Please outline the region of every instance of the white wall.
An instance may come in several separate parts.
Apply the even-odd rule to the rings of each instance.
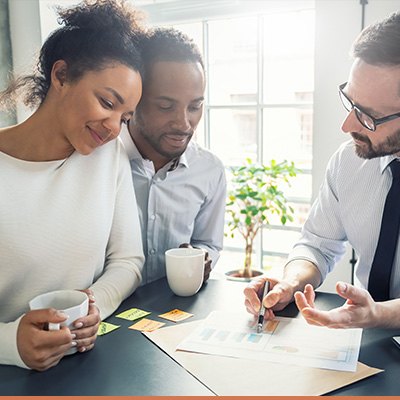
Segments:
[[[9,0],[10,26],[10,33],[12,50],[12,54],[14,71],[19,74],[31,73],[38,52],[41,46],[41,30],[40,23],[39,0]],[[31,113],[31,111],[20,105],[17,110],[17,118],[18,122],[25,120]]]

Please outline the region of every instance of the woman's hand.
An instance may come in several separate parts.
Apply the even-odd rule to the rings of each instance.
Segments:
[[[89,298],[89,311],[87,316],[77,319],[74,324],[75,329],[71,330],[71,334],[79,352],[84,352],[92,349],[94,345],[96,339],[99,326],[101,321],[100,317],[99,310],[95,304],[95,298],[93,293],[90,289],[80,290],[86,293]]]
[[[17,345],[20,356],[23,361],[28,367],[39,371],[43,371],[58,364],[60,360],[69,349],[74,345],[73,341],[73,337],[69,329],[61,325],[60,330],[50,331],[44,329],[49,322],[54,323],[61,323],[67,319],[67,315],[62,312],[50,308],[50,309],[33,310],[26,313],[22,318],[19,324],[17,332]]]

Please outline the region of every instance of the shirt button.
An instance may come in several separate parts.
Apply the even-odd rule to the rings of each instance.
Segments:
[[[156,249],[151,249],[149,253],[152,255],[154,255],[156,251],[154,250]]]
[[[151,221],[152,220],[155,220],[156,218],[156,216],[154,214],[150,216]]]

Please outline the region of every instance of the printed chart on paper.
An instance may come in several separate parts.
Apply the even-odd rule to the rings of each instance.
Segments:
[[[271,321],[264,321],[262,333],[257,333],[257,321],[255,317],[244,314],[226,313],[214,311],[187,337],[178,345],[177,350],[257,360],[351,372],[356,370],[361,339],[362,329],[333,329],[308,325],[302,318],[297,319],[278,317]]]

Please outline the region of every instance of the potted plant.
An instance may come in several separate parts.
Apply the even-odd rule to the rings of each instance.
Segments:
[[[245,240],[245,261],[243,270],[231,271],[228,274],[241,277],[248,280],[253,277],[253,272],[251,268],[251,262],[254,240],[260,229],[264,226],[269,226],[271,218],[274,214],[280,216],[280,222],[284,225],[288,220],[293,221],[293,208],[287,205],[287,200],[282,192],[278,187],[279,183],[285,182],[289,184],[289,178],[294,177],[300,172],[293,164],[286,161],[279,163],[272,159],[269,165],[265,165],[258,163],[253,163],[251,159],[247,159],[247,163],[243,166],[229,168],[232,174],[231,189],[228,193],[228,203],[226,209],[226,213],[230,216],[228,226],[231,232],[231,237],[234,237],[234,230],[238,231],[242,235]]]

